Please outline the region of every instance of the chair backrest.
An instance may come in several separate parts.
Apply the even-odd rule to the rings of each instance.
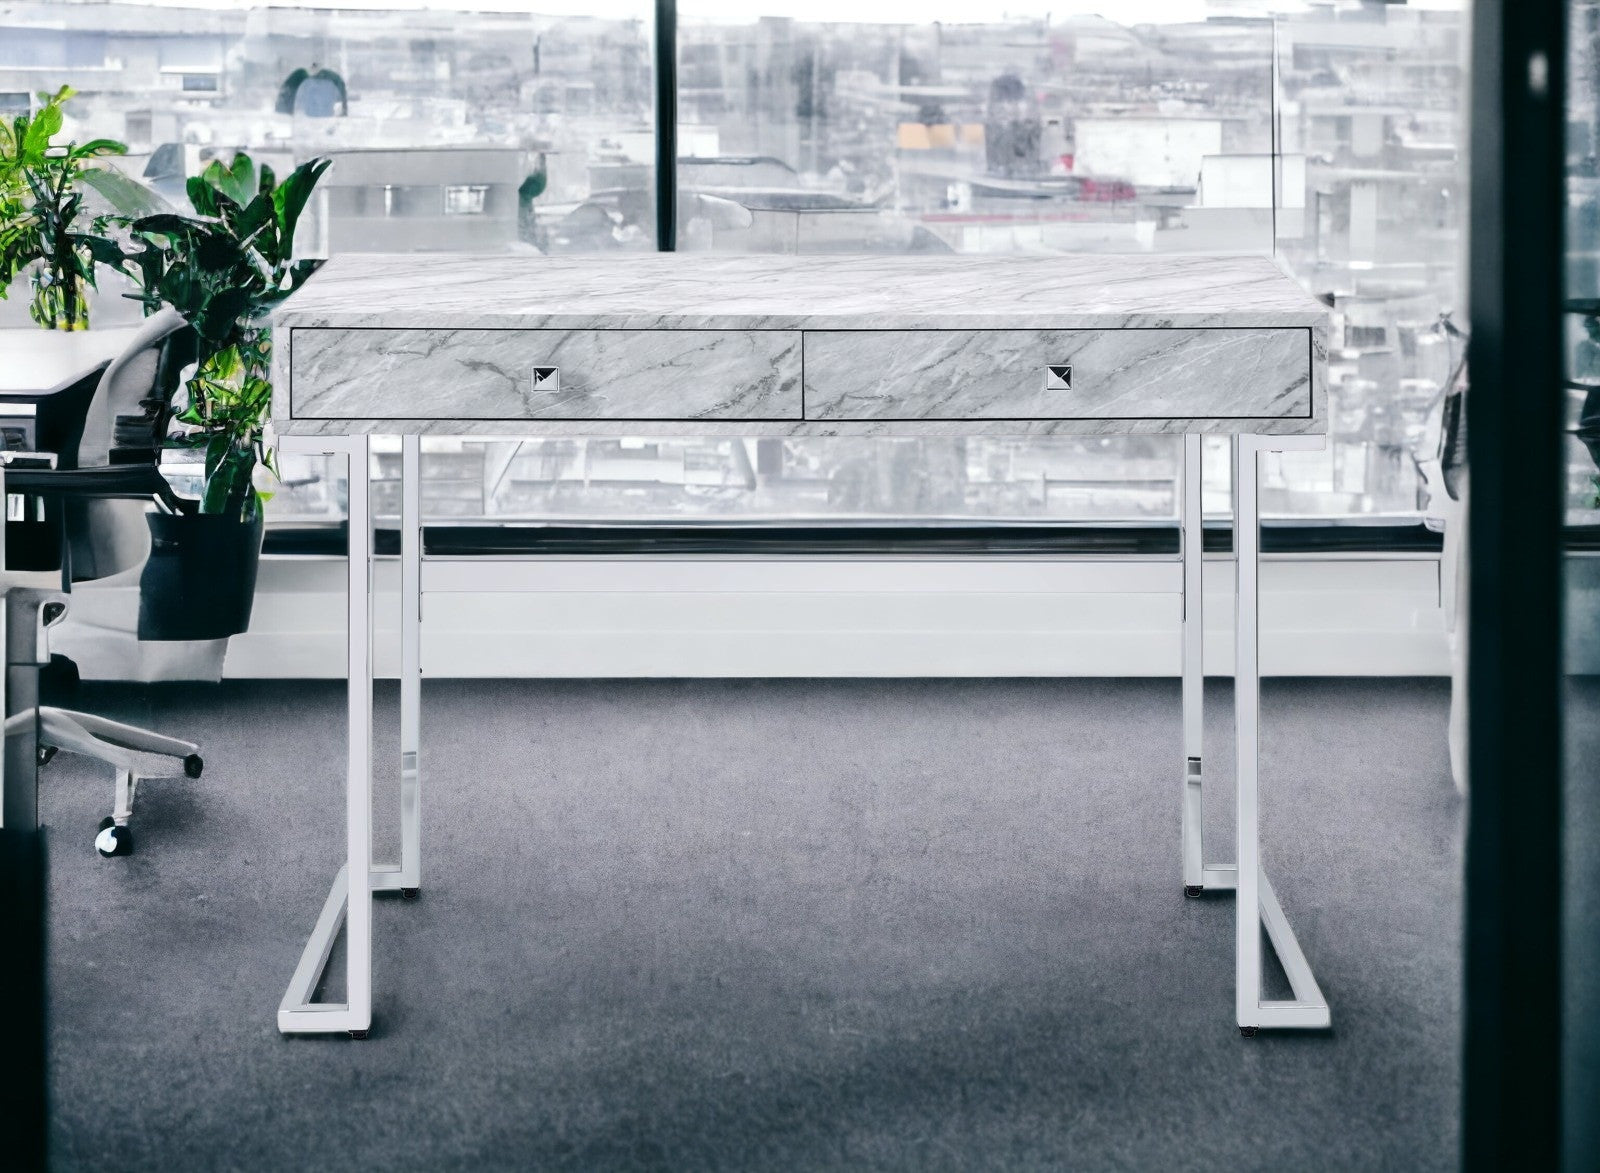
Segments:
[[[75,455],[78,468],[99,467],[130,458],[157,462],[169,412],[168,390],[175,381],[175,346],[188,323],[175,311],[167,307],[146,320],[120,355],[113,360],[100,378],[86,415]],[[77,581],[102,579],[140,566],[149,554],[150,538],[143,516],[148,503],[128,500],[86,500],[65,503],[65,521],[72,562],[72,577]],[[136,443],[129,444],[130,433],[138,433]]]
[[[148,420],[153,428],[165,425],[166,395],[159,387],[171,341],[187,325],[182,316],[168,307],[146,319],[122,353],[115,358],[103,374],[87,413],[76,456],[78,468],[104,466],[112,462],[112,450],[119,447],[119,421]],[[154,459],[158,459],[161,436],[152,436]]]

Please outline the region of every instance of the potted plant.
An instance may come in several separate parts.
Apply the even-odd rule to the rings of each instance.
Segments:
[[[186,318],[196,337],[196,364],[177,397],[170,445],[203,451],[203,493],[196,513],[149,513],[153,545],[143,581],[141,630],[161,630],[164,638],[212,638],[245,630],[248,622],[263,531],[262,505],[269,495],[257,487],[257,469],[277,473],[266,433],[271,400],[269,311],[303,284],[321,262],[293,259],[293,242],[300,215],[330,160],[314,158],[278,181],[272,170],[239,152],[229,165],[217,160],[186,184],[196,215],[165,213],[132,220],[121,267],[142,289],[136,296],[150,310],[169,304]]]
[[[17,115],[7,123],[0,119],[0,299],[21,270],[32,268],[33,295],[29,316],[48,329],[85,330],[89,323],[87,291],[95,285],[95,264],[119,265],[122,257],[118,246],[105,236],[109,215],[91,217],[83,231],[84,197],[79,184],[93,181],[92,159],[127,152],[123,144],[107,139],[58,146],[53,141],[63,128],[63,104],[76,92],[65,85],[53,94],[40,94],[44,102],[34,115]]]

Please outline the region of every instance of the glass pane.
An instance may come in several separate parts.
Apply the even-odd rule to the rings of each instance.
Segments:
[[[1269,251],[1334,308],[1331,451],[1276,460],[1266,471],[1263,506],[1269,515],[1365,520],[1439,513],[1418,472],[1436,456],[1441,389],[1460,352],[1436,318],[1457,303],[1462,27],[1459,5],[1370,5],[1344,0],[1276,16],[1265,2],[1123,3],[1109,19],[1072,4],[1004,18],[965,0],[734,4],[726,0],[685,0],[680,7],[680,248],[756,251]],[[260,5],[213,0],[197,9],[125,3],[12,8],[0,17],[4,59],[44,64],[83,91],[72,109],[82,134],[122,137],[133,150],[119,165],[180,201],[184,179],[212,156],[241,146],[281,169],[315,152],[337,158],[303,225],[302,251],[484,249],[559,252],[653,247],[651,10],[648,0],[549,0],[532,13]],[[574,483],[558,463],[519,456],[512,477],[486,496],[487,515],[522,515],[538,500],[564,516],[610,515],[629,492],[680,518],[893,515],[1113,521],[1172,516],[1175,442],[1110,440],[968,443],[791,444],[739,454],[728,441],[636,447],[625,463],[594,453],[618,477]],[[310,469],[292,469],[271,516],[296,516]],[[109,282],[95,324],[131,321],[138,310]],[[1216,445],[1207,510],[1227,513],[1227,480]]]
[[[1341,3],[1275,19],[1266,4],[1128,5],[1124,16],[1041,14],[1004,19],[966,5],[732,3],[683,0],[679,28],[679,248],[747,252],[1276,252],[1303,282],[1335,307],[1331,451],[1283,457],[1267,466],[1263,502],[1268,514],[1364,520],[1417,517],[1428,500],[1417,471],[1436,435],[1441,393],[1460,348],[1435,322],[1458,299],[1458,115],[1464,101],[1460,12]],[[562,514],[611,513],[617,493],[679,517],[965,517],[1113,522],[1174,517],[1178,446],[1173,439],[873,442],[785,444],[750,477],[727,441],[695,444],[714,489],[685,473],[686,445],[642,444],[628,461],[632,488],[577,486],[554,464],[535,497]],[[1207,511],[1229,511],[1225,444],[1208,446]]]
[[[1170,438],[1148,437],[1122,441],[1094,437],[1024,440],[1001,438],[947,439],[611,439],[535,438],[511,441],[423,437],[424,513],[431,518],[530,520],[542,518],[652,519],[684,522],[810,518],[891,521],[1013,520],[1079,518],[1128,522],[1169,519],[1176,515]],[[383,476],[398,473],[399,443],[381,442]],[[374,506],[381,513],[398,507],[392,489],[379,489]],[[1225,491],[1227,466],[1218,464]]]
[[[1564,979],[1564,1093],[1565,1169],[1600,1167],[1600,1121],[1593,1108],[1600,1100],[1600,548],[1595,539],[1600,533],[1600,165],[1600,5],[1591,0],[1569,0],[1569,54],[1567,164],[1565,332],[1567,378],[1565,580],[1566,659],[1563,842],[1565,871],[1563,953]]]
[[[1467,91],[1465,4],[1422,6],[1323,5],[1278,18],[1278,117],[1281,156],[1274,231],[1278,254],[1291,272],[1335,310],[1330,356],[1330,452],[1301,462],[1280,505],[1288,512],[1336,516],[1413,514],[1420,510],[1440,522],[1451,510],[1436,469],[1443,392],[1464,348],[1440,320],[1463,306]]]
[[[282,175],[312,155],[334,159],[300,225],[299,254],[319,257],[349,251],[469,251],[552,252],[654,248],[652,25],[650,0],[535,4],[535,11],[474,11],[472,4],[344,8],[199,0],[188,7],[135,3],[20,5],[0,10],[0,64],[21,92],[0,92],[0,107],[27,106],[30,89],[74,85],[68,130],[74,138],[110,137],[130,146],[113,164],[187,211],[186,180],[213,159],[244,150]],[[273,525],[337,518],[343,498],[327,481],[326,460],[290,457],[267,513]],[[132,326],[140,314],[122,281],[107,278],[92,309],[95,328]],[[167,468],[181,492],[198,492],[202,468],[171,452]],[[0,325],[27,325],[25,297],[0,301]]]

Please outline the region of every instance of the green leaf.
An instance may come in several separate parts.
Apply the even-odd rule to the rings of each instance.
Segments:
[[[221,214],[222,193],[202,176],[190,176],[186,181],[186,193],[195,212],[202,216],[216,218]]]
[[[229,166],[220,159],[214,159],[197,177],[233,204],[242,206],[250,202],[257,194],[258,184],[255,166],[249,155],[243,152],[237,152]]]
[[[239,237],[251,240],[255,247],[265,255],[271,264],[278,263],[277,252],[278,237],[276,207],[271,194],[265,192],[254,197],[241,212],[232,225],[232,229]],[[266,234],[262,229],[271,229]]]
[[[177,213],[158,213],[134,220],[130,226],[131,230],[137,233],[147,233],[171,237],[187,235],[207,226],[202,222],[196,221]]]
[[[204,273],[219,274],[229,273],[238,268],[244,259],[243,251],[237,241],[230,236],[219,232],[205,232],[196,234],[193,254],[195,262]]]
[[[231,168],[225,169],[222,190],[242,207],[257,195],[258,183],[255,165],[250,156],[242,151],[235,155]]]
[[[128,149],[126,144],[110,139],[95,139],[83,144],[74,144],[69,147],[69,156],[74,159],[84,159],[109,155],[125,155]]]
[[[176,213],[171,204],[159,193],[122,172],[106,167],[94,167],[83,170],[78,181],[101,196],[119,215],[127,217],[144,217],[160,213]]]
[[[45,105],[33,118],[24,135],[23,156],[40,156],[48,147],[51,139],[61,130],[63,123],[63,112],[53,98],[49,104]]]
[[[228,451],[229,445],[229,437],[224,433],[218,433],[211,436],[207,444],[204,459],[205,476],[208,480],[213,479]]]
[[[208,475],[202,498],[201,513],[220,514],[226,512],[227,503],[231,493],[233,474],[234,470],[229,466],[220,466],[216,473]]]
[[[80,235],[80,245],[94,262],[121,269],[125,260],[125,254],[115,241],[102,237],[87,235]]]
[[[201,338],[217,342],[228,337],[233,331],[241,314],[249,307],[249,294],[242,290],[228,290],[212,297],[192,322]]]
[[[319,157],[299,166],[270,193],[277,210],[278,237],[286,254],[278,259],[285,262],[291,253],[298,220],[318,181],[332,163],[331,159]]]

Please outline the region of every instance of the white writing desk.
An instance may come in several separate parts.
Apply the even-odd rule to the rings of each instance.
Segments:
[[[1181,879],[1187,894],[1236,889],[1236,1010],[1240,1029],[1328,1027],[1329,1010],[1259,861],[1258,458],[1262,451],[1320,447],[1326,428],[1326,311],[1265,257],[796,257],[653,254],[586,258],[349,255],[334,259],[275,314],[274,420],[285,449],[348,457],[350,537],[347,854],[278,1012],[282,1032],[366,1032],[371,1023],[371,892],[420,890],[420,608],[425,589],[489,589],[490,565],[422,559],[419,435],[728,436],[1025,435],[1165,433],[1184,436],[1182,515],[1183,670]],[[1231,435],[1234,455],[1236,594],[1237,865],[1208,865],[1203,858],[1200,451],[1204,433]],[[371,851],[371,542],[369,435],[401,435],[401,862],[375,866]],[[346,932],[346,1003],[311,1001],[341,924]],[[1260,928],[1264,926],[1291,983],[1292,1000],[1263,1000]]]

